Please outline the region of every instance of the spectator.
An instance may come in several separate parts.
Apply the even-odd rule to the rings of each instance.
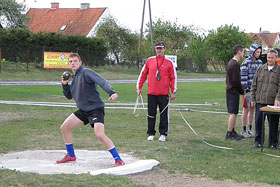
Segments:
[[[249,57],[245,59],[241,65],[241,82],[242,86],[246,93],[246,94],[242,96],[243,106],[243,110],[241,120],[242,124],[242,128],[241,135],[242,135],[246,138],[247,137],[253,137],[256,135],[255,134],[252,130],[252,124],[254,113],[254,107],[250,106],[250,101],[251,95],[250,91],[253,79],[256,72],[259,67],[263,65],[262,61],[258,58],[261,56],[262,48],[259,44],[254,44],[250,46],[250,50]],[[246,131],[246,126],[248,123],[248,128]]]
[[[256,107],[255,122],[255,140],[254,147],[258,148],[261,147],[262,139],[262,120],[263,112],[260,111],[260,107],[261,108],[268,105],[280,106],[280,67],[276,64],[276,60],[278,56],[278,52],[273,49],[268,52],[267,57],[267,63],[259,68],[256,73],[254,77],[251,89],[251,106]],[[279,115],[267,115],[268,119],[269,127],[269,147],[272,149],[278,149],[278,131]]]
[[[244,136],[240,135],[238,135],[234,128],[235,128],[235,125],[238,112],[239,108],[239,94],[241,95],[245,94],[241,84],[240,70],[240,66],[238,62],[242,59],[244,55],[244,51],[243,46],[239,45],[236,45],[233,50],[234,57],[228,62],[226,69],[226,100],[228,112],[229,113],[228,126],[227,132],[225,138],[228,139],[240,140],[244,138]]]

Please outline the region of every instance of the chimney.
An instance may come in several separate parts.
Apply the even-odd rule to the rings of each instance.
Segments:
[[[51,9],[59,9],[59,3],[57,2],[52,2],[51,5]]]
[[[90,3],[81,3],[81,8],[79,9],[84,10],[91,8],[90,7]]]

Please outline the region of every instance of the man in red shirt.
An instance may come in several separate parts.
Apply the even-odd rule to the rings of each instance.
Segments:
[[[165,58],[165,52],[166,50],[164,42],[157,42],[155,47],[156,49],[156,56],[150,57],[146,62],[139,76],[137,83],[137,94],[140,95],[142,94],[141,90],[148,75],[148,128],[147,132],[148,136],[147,141],[153,141],[156,133],[155,128],[156,116],[157,110],[157,106],[159,106],[160,116],[159,130],[160,136],[158,140],[164,142],[168,133],[169,127],[169,99],[174,100],[177,88],[177,77],[176,70],[171,61]],[[169,97],[170,91],[171,89],[171,94]]]

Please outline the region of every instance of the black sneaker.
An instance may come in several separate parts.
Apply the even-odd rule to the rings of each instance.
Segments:
[[[236,140],[238,141],[244,138],[243,135],[241,138],[241,136],[237,134],[237,135],[232,132],[227,132],[226,137],[225,135],[225,139]]]
[[[277,150],[278,148],[278,146],[276,145],[271,145],[270,148],[274,150]]]
[[[226,139],[232,139],[232,133],[231,132],[227,132],[225,138]]]
[[[242,135],[239,135],[233,128],[232,134],[235,136],[240,137],[238,138],[243,139],[246,138]]]
[[[262,145],[258,142],[255,142],[253,146],[253,147],[258,148],[262,147],[260,146]]]

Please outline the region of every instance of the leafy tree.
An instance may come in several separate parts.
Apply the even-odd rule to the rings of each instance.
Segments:
[[[189,48],[188,46],[189,53],[193,60],[199,72],[206,72],[207,70],[207,48],[205,44],[205,37],[201,36],[197,34],[192,37],[192,41],[189,44]]]
[[[183,51],[187,49],[187,43],[192,40],[191,39],[193,34],[192,32],[192,28],[190,27],[185,26],[181,25],[178,25],[177,22],[165,21],[160,18],[153,22],[153,34],[154,40],[155,42],[159,41],[163,41],[166,44],[168,53],[174,54],[178,52]],[[152,41],[150,39],[150,32],[147,28],[146,32],[147,34],[145,38],[148,42]],[[147,26],[148,28],[149,24],[149,22]]]
[[[232,25],[226,25],[218,28],[216,32],[215,30],[210,31],[209,35],[207,37],[205,42],[207,47],[208,53],[208,59],[213,62],[213,61],[221,67],[222,71],[226,66],[229,60],[233,57],[233,53],[232,51],[234,46],[238,44],[242,45],[245,47],[249,47],[249,46],[252,42],[252,40],[247,34],[240,30],[238,26],[236,27]]]
[[[25,5],[21,3],[17,3],[16,0],[0,0],[0,24],[2,27],[11,28],[27,28],[26,23],[27,19],[28,20],[25,14],[22,13],[26,10],[26,9]]]
[[[153,22],[153,34],[154,40],[155,42],[159,41],[163,41],[165,43],[166,47],[166,54],[175,55],[177,55],[178,67],[176,68],[181,69],[188,69],[192,68],[192,63],[189,56],[188,55],[188,43],[191,42],[193,35],[193,27],[191,26],[185,26],[177,24],[177,22],[165,21],[160,18]],[[147,28],[145,38],[143,54],[147,57],[151,55],[152,55],[150,34],[150,32]],[[149,27],[149,24],[147,24],[147,27]]]
[[[98,26],[96,34],[97,38],[101,38],[106,41],[106,45],[108,49],[113,56],[113,59],[118,63],[116,64],[124,63],[129,64],[133,64],[136,62],[137,54],[137,50],[138,38],[136,34],[132,34],[130,30],[125,28],[118,25],[116,19],[112,17],[109,17],[104,20]]]
[[[138,35],[136,34],[130,33],[126,33],[126,46],[122,53],[123,61],[125,63],[129,65],[135,65],[137,60],[137,56],[138,40]]]

